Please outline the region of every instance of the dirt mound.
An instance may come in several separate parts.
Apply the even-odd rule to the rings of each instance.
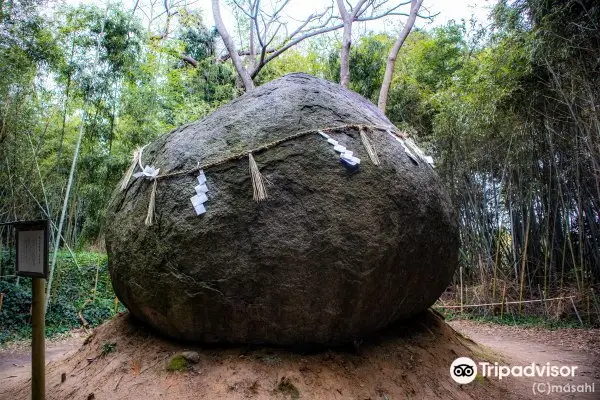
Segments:
[[[460,386],[449,377],[449,367],[452,361],[460,355],[480,359],[499,359],[497,354],[490,354],[456,332],[433,313],[426,312],[402,324],[396,324],[383,331],[349,347],[288,349],[275,347],[247,347],[184,346],[159,337],[124,314],[98,328],[78,351],[64,360],[50,363],[47,368],[47,399],[85,399],[93,393],[95,399],[212,399],[378,399],[416,398],[421,399],[516,399],[520,397],[486,379],[477,379],[469,385]],[[198,355],[198,364],[190,364],[188,371],[167,372],[173,356],[182,351],[195,351]],[[13,400],[29,399],[29,381],[24,379],[8,383],[10,387],[0,397]],[[66,373],[66,381],[61,383],[62,373]]]

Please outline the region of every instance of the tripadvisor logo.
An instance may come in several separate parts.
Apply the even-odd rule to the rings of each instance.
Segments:
[[[541,378],[554,377],[574,377],[579,366],[562,366],[552,365],[548,362],[544,365],[534,363],[524,366],[516,365],[512,366],[504,365],[500,365],[496,362],[492,364],[488,362],[479,362],[480,371],[481,377],[492,377],[501,380],[508,377],[537,377]],[[471,359],[467,357],[459,357],[450,365],[450,374],[453,380],[460,384],[468,384],[475,380],[478,372],[477,364]]]
[[[477,366],[475,362],[471,359],[467,357],[459,357],[451,364],[450,369],[450,374],[454,381],[460,384],[467,384],[472,382],[476,378],[477,372]]]

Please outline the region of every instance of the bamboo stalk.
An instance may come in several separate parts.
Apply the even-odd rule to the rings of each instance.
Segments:
[[[592,294],[593,302],[595,306],[598,319],[600,320],[600,306],[598,303],[598,301],[595,292],[593,288],[590,288]]]
[[[493,269],[492,288],[492,297],[495,301],[496,297],[497,275],[498,266],[500,249],[500,244],[502,228],[502,224],[500,222],[498,230],[498,234],[496,242],[496,251]]]
[[[97,285],[99,277],[100,259],[99,255],[98,257],[97,255],[97,261],[95,277],[94,284],[92,299],[92,301],[95,301],[96,296],[97,292]]]
[[[544,291],[542,291],[540,286],[538,283],[538,291],[539,291],[542,298],[542,300],[545,312],[545,316],[548,317],[549,315],[548,309],[545,297],[545,295]]]
[[[85,124],[87,117],[86,107],[88,103],[87,98],[83,107],[81,120],[74,153],[71,165],[71,168],[67,184],[63,205],[56,236],[55,234],[54,251],[52,261],[49,270],[49,277],[46,290],[46,297],[44,311],[46,314],[51,298],[51,292],[57,256],[65,218],[67,213],[71,189],[75,173],[84,132]],[[104,34],[104,30],[108,14],[108,8],[107,6],[100,34],[97,39],[96,47],[96,61],[94,64],[94,70],[98,63],[100,43],[100,36]]]
[[[521,271],[520,279],[519,300],[521,302],[523,298],[524,284],[525,270],[527,258],[528,238],[529,240],[530,222],[531,218],[528,214],[525,233],[525,241],[522,254]],[[521,315],[522,308],[521,303],[519,303],[518,311]]]

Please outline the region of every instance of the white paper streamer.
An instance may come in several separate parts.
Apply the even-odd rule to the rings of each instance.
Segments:
[[[206,177],[203,171],[201,170],[200,169],[200,173],[197,178],[200,185],[202,185],[206,183]]]
[[[400,143],[408,157],[417,165],[419,165],[419,157],[412,152],[407,146],[404,140],[394,134],[389,130],[387,130],[388,134],[393,137],[396,141]]]
[[[208,190],[206,184],[200,184],[196,186],[194,188],[197,194],[202,194],[207,192]]]
[[[202,195],[195,195],[189,199],[191,200],[193,206],[197,206],[198,204],[202,204],[209,200],[205,194],[200,194]]]
[[[328,140],[330,139],[330,136],[319,130],[318,133],[320,135],[324,138]]]
[[[146,165],[142,171],[142,172],[135,173],[133,176],[136,178],[142,177],[143,176],[149,179],[153,180],[158,176],[160,169],[157,169],[152,166],[150,166]]]
[[[340,153],[340,158],[343,163],[349,168],[354,170],[360,163],[360,159],[354,156],[352,151],[347,150],[345,146],[340,145],[339,142],[321,131],[317,131],[323,138],[327,139],[328,143],[334,146],[334,150]]]
[[[206,213],[206,209],[204,205],[202,204],[197,204],[199,205],[195,205],[194,208],[197,215],[201,215],[205,213]]]
[[[340,157],[341,159],[350,163],[354,165],[360,164],[360,159],[352,155],[353,154],[348,155],[347,153],[344,153],[340,155]]]
[[[207,180],[203,170],[200,170],[197,177],[198,185],[195,186],[194,189],[196,191],[196,195],[192,196],[190,200],[194,208],[197,215],[201,215],[206,213],[206,209],[204,205],[208,200],[206,193],[208,192],[208,188],[206,184]]]

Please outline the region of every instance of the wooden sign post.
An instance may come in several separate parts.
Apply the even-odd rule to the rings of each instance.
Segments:
[[[39,221],[25,221],[12,223],[16,231],[16,265],[17,275],[31,277],[32,281],[32,400],[43,400],[45,396],[45,317],[44,313],[45,299],[45,281],[48,275],[48,219]]]

